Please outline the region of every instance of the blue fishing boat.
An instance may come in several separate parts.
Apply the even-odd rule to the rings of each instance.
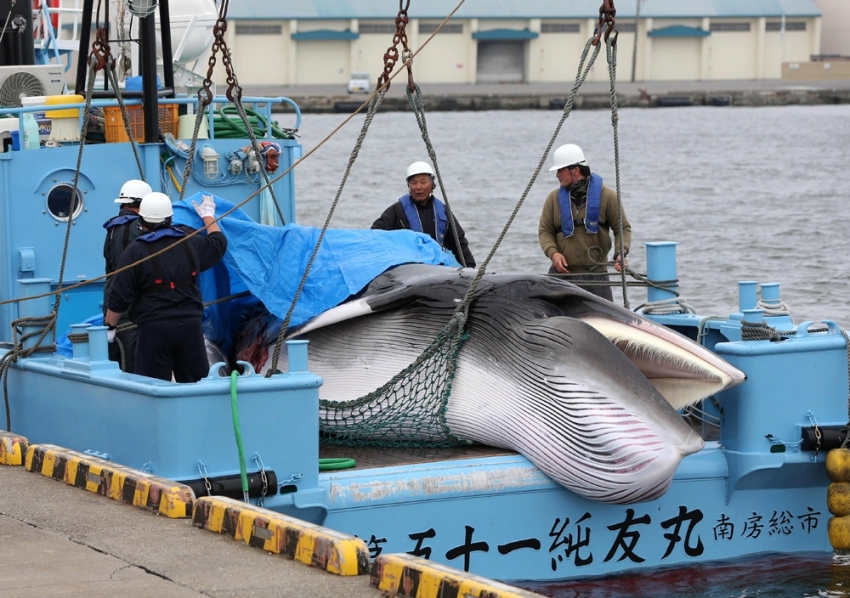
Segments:
[[[215,96],[207,74],[196,96],[176,93],[169,28],[161,27],[162,87],[157,86],[154,10],[138,15],[142,87],[135,93],[113,85],[108,35],[99,33],[90,52],[94,0],[84,0],[81,46],[75,96],[45,94],[45,102],[0,108],[8,128],[0,159],[0,292],[5,439],[25,438],[29,468],[46,467],[53,446],[189,487],[191,502],[206,495],[236,499],[363,539],[371,557],[403,552],[491,578],[513,582],[557,580],[742,557],[760,553],[830,552],[840,540],[845,514],[828,502],[827,452],[845,444],[848,410],[848,338],[835,322],[794,322],[783,308],[778,283],[739,282],[739,303],[726,318],[706,318],[677,307],[676,242],[647,242],[647,306],[643,314],[607,304],[561,281],[543,276],[490,275],[456,267],[417,234],[312,229],[295,225],[294,167],[301,157],[299,108],[288,98],[242,97],[238,84]],[[175,200],[175,219],[198,229],[190,199],[213,190],[222,228],[231,240],[228,259],[201,281],[210,336],[227,348],[198,383],[178,384],[128,373],[108,357],[107,328],[87,320],[103,312],[103,223],[116,214],[113,200],[124,181],[140,177]],[[241,343],[267,352],[253,360],[236,360],[241,309],[266,326]],[[391,326],[378,317],[388,317],[412,340],[417,326],[432,335],[408,342],[368,336]],[[0,68],[0,89],[13,70],[27,82],[48,71],[25,64]],[[77,468],[75,482],[110,494],[102,475]],[[103,139],[96,141],[88,122],[103,111]],[[333,269],[326,264],[354,248],[363,254]],[[273,125],[275,109],[285,105],[290,128]],[[169,0],[158,0],[160,23],[169,23]],[[180,140],[180,116],[195,125],[192,134]],[[214,49],[227,53],[223,31],[217,27]],[[263,545],[265,530],[255,528],[246,534]],[[52,129],[39,133],[32,124],[49,120]],[[243,135],[222,134],[235,123]],[[357,466],[337,469],[350,456]],[[338,347],[359,346],[353,356]]]

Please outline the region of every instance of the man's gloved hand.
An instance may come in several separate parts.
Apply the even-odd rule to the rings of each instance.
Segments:
[[[193,201],[193,205],[196,212],[202,219],[206,217],[215,217],[215,204],[212,195],[202,195],[203,199],[200,205]]]
[[[112,343],[115,339],[116,334],[117,330],[116,327],[115,327],[109,326],[111,327],[108,327],[107,335],[108,343]]]

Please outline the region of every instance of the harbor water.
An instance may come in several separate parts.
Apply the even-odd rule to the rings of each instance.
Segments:
[[[677,241],[680,294],[703,316],[727,315],[737,310],[737,281],[781,282],[781,296],[797,322],[828,319],[850,327],[850,207],[850,105],[747,108],[701,107],[620,110],[618,124],[621,197],[634,233],[629,264],[637,272],[645,272],[645,241]],[[425,117],[448,199],[466,233],[476,261],[483,262],[524,192],[557,124],[560,111],[498,111],[490,112],[433,112]],[[330,226],[340,228],[366,228],[406,190],[404,174],[409,163],[429,156],[413,114],[396,112],[376,114],[340,199]],[[297,222],[322,227],[365,119],[359,114],[296,169]],[[501,272],[546,272],[550,265],[537,243],[537,226],[544,198],[557,184],[549,158],[487,270]],[[610,111],[573,111],[554,144],[573,142],[582,146],[592,169],[615,188],[615,154]],[[305,154],[318,145],[348,115],[306,114],[300,132]],[[627,296],[632,309],[647,300],[644,288],[628,288]]]

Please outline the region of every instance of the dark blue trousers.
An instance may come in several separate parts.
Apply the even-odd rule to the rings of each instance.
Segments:
[[[173,372],[175,382],[195,382],[207,376],[209,368],[204,339],[201,318],[183,318],[159,320],[139,324],[135,358],[135,374],[171,381]]]

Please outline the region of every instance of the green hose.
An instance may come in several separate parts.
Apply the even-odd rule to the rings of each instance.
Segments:
[[[324,458],[319,460],[319,471],[328,471],[345,469],[355,467],[356,463],[354,459],[348,458]]]
[[[216,109],[213,121],[215,138],[230,139],[245,139],[249,137],[248,132],[238,113],[235,105],[225,105]],[[256,138],[260,138],[266,136],[267,122],[265,117],[256,111],[245,107],[245,112]],[[279,127],[275,121],[271,123],[272,137],[279,139],[291,139],[292,135]]]
[[[244,455],[244,451],[239,420],[237,397],[237,386],[238,372],[234,370],[231,374],[231,400],[232,416],[239,457],[241,484],[245,502],[249,502],[248,482]]]

